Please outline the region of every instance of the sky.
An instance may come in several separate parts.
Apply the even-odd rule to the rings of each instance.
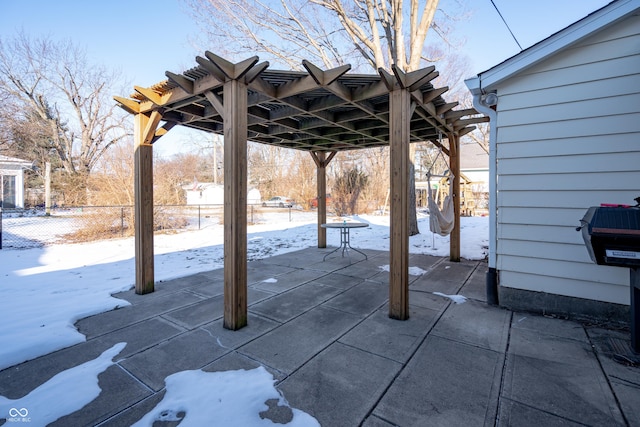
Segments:
[[[178,73],[196,65],[195,56],[204,53],[195,50],[190,41],[197,35],[198,27],[189,15],[188,6],[179,0],[121,0],[99,1],[73,0],[0,0],[0,37],[9,37],[22,30],[31,35],[70,39],[86,47],[96,60],[123,71],[136,85],[147,86],[165,79],[164,72],[168,70]],[[520,50],[489,0],[441,0],[440,5],[444,10],[451,10],[451,4],[462,3],[454,9],[461,15],[464,10],[467,16],[454,23],[454,36],[466,41],[460,50],[469,57],[471,73],[477,74],[518,53]],[[493,0],[521,45],[525,49],[609,3],[611,0],[541,0],[531,1]]]
[[[0,338],[4,344],[0,348],[0,370],[87,340],[73,325],[82,318],[129,305],[127,301],[110,296],[115,293],[132,289],[134,277],[134,239],[131,237],[74,244],[57,244],[27,249],[3,248],[0,252]],[[202,420],[220,419],[221,414],[230,417],[248,417],[245,426],[262,425],[258,415],[266,400],[279,397],[270,374],[265,369],[257,371],[233,371],[225,374],[232,378],[200,371],[183,371],[166,378],[167,393],[157,407],[143,418],[139,425],[152,427],[154,421],[170,421],[178,415],[170,411],[179,401],[191,419],[179,425],[203,426]],[[9,415],[18,418],[27,411],[32,414],[34,425],[44,425],[81,408],[100,395],[97,376],[118,360],[117,356],[128,343],[118,343],[96,359],[60,373],[19,399],[9,399],[0,395],[0,419]],[[199,230],[156,235],[154,241],[155,281],[163,281],[223,267],[223,225],[212,221]],[[293,210],[289,220],[289,209],[284,209],[279,213],[264,214],[248,227],[248,259],[253,260],[317,246],[317,213]],[[389,217],[382,215],[347,216],[346,221],[366,222],[370,227],[353,229],[351,233],[351,244],[358,249],[389,250]],[[468,259],[484,259],[488,245],[488,217],[461,217],[461,257]],[[409,253],[445,256],[449,255],[449,237],[429,233],[429,216],[419,213],[419,227],[423,232],[409,239]],[[4,218],[5,230],[17,230],[27,238],[41,238],[42,228],[18,228],[19,221],[29,221],[28,217]],[[296,416],[287,426],[315,426],[317,422],[306,413],[291,408]],[[210,404],[211,400],[204,398],[219,395],[238,397],[225,407]],[[329,230],[327,234],[327,248],[339,247],[339,230]],[[464,295],[451,295],[433,292],[458,304],[465,301]],[[419,267],[410,265],[409,274],[415,276],[427,273]],[[252,390],[250,400],[242,384]],[[389,265],[379,265],[379,270],[388,271]],[[56,406],[50,405],[51,396],[56,396]],[[241,390],[229,389],[235,383]],[[275,282],[277,278],[267,278],[266,282]],[[329,217],[330,223],[339,220]],[[56,220],[64,223],[65,217]]]
[[[198,27],[190,16],[188,6],[179,0],[120,0],[98,1],[76,0],[0,0],[0,39],[10,38],[21,31],[31,36],[58,39],[70,39],[88,51],[91,59],[110,68],[120,70],[132,90],[134,85],[148,87],[165,79],[165,71],[180,73],[196,65],[195,56],[204,53],[195,49],[192,41],[197,38]],[[446,10],[456,11],[461,18],[453,23],[453,38],[460,47],[456,49],[468,59],[471,77],[496,65],[521,51],[492,4],[491,0],[440,0],[440,7]],[[609,3],[611,0],[539,0],[533,1],[493,0],[505,19],[521,46],[525,49]],[[168,155],[190,148],[189,140],[194,133],[175,127],[164,139],[172,142],[155,144],[159,153]],[[113,95],[128,96],[132,91]],[[206,48],[215,52],[215,47]]]

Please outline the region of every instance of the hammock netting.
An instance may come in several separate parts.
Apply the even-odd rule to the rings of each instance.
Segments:
[[[443,209],[441,210],[436,202],[431,195],[431,186],[429,181],[428,209],[429,207],[429,219],[430,231],[438,234],[442,236],[446,236],[450,234],[454,227],[455,221],[453,199],[451,194],[446,196],[443,203]]]

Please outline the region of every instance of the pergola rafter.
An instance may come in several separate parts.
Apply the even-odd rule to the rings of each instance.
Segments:
[[[196,58],[197,66],[180,74],[166,72],[167,80],[147,88],[136,87],[130,98],[114,97],[120,106],[135,116],[136,182],[136,293],[153,292],[153,185],[151,146],[175,124],[224,135],[225,199],[224,326],[234,330],[243,327],[247,322],[246,279],[246,240],[247,140],[310,152],[317,168],[318,212],[318,247],[326,247],[326,229],[319,226],[326,221],[326,167],[339,151],[390,146],[391,189],[390,317],[408,319],[408,180],[410,143],[430,141],[448,155],[454,176],[453,193],[459,194],[459,137],[474,129],[473,124],[485,121],[474,109],[454,110],[458,103],[447,103],[442,97],[448,87],[435,88],[431,82],[439,75],[434,66],[408,73],[392,66],[392,74],[381,69],[377,75],[349,74],[349,64],[325,71],[307,61],[302,61],[306,72],[269,70],[267,62],[258,63],[258,57],[252,57],[235,64],[208,51]],[[459,204],[455,203],[456,211],[456,226],[451,236],[451,260],[458,261],[460,257],[459,226]],[[442,136],[447,137],[448,145],[442,143]]]

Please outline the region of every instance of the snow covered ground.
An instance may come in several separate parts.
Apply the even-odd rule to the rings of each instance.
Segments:
[[[131,289],[134,283],[134,243],[132,237],[79,244],[56,244],[39,248],[0,251],[0,298],[3,308],[0,312],[0,338],[4,344],[0,349],[0,370],[86,340],[74,327],[74,323],[82,318],[127,305],[126,301],[114,298],[111,294]],[[223,225],[211,225],[200,230],[157,235],[155,239],[155,280],[166,280],[223,267]],[[248,260],[254,260],[315,246],[317,242],[316,212],[278,212],[262,214],[248,229]],[[361,249],[389,250],[389,216],[364,216],[346,217],[346,221],[368,222],[370,227],[351,230],[352,244]],[[469,259],[483,259],[487,253],[488,239],[488,217],[463,217],[461,221],[461,257]],[[66,401],[69,413],[78,409],[78,396],[74,393],[65,398],[55,391],[57,386],[43,384],[44,391],[37,389],[24,398],[24,402],[11,401],[0,396],[0,419],[25,414],[21,409],[35,408],[46,393],[56,393],[56,399]],[[421,234],[410,237],[409,249],[411,253],[444,256],[449,255],[449,239],[429,232],[428,215],[419,215]],[[167,399],[176,399],[175,394],[184,392],[183,383],[203,382],[226,388],[229,382],[209,373],[198,371],[167,379]],[[255,381],[263,384],[255,405],[247,402],[237,404],[259,407],[276,392],[271,378],[264,383],[265,373],[249,371],[235,371],[234,376],[248,376],[241,381]],[[122,348],[106,351],[91,372],[96,384],[87,386],[86,396],[96,396],[97,375],[106,368]],[[206,409],[201,397],[194,397],[188,414],[203,413]],[[289,425],[314,425],[314,419],[301,412]],[[327,230],[327,246],[339,246],[339,231]],[[79,373],[66,371],[62,378],[53,377],[50,381],[72,380]],[[169,384],[177,384],[172,387],[183,391],[170,392]],[[256,425],[263,425],[264,421],[257,417]],[[344,218],[328,218],[330,223]],[[152,421],[142,425],[153,425]]]

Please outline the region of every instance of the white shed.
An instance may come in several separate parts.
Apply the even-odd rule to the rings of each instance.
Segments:
[[[490,117],[490,246],[487,291],[489,301],[506,307],[577,317],[604,316],[626,320],[630,298],[628,269],[596,265],[591,261],[583,240],[576,228],[587,209],[602,203],[631,204],[640,194],[640,0],[617,0],[520,53],[466,81],[477,109]]]
[[[23,169],[32,167],[32,162],[16,158],[0,155],[0,194],[2,195],[0,207],[4,209],[24,209],[24,176]]]
[[[192,185],[182,187],[186,192],[186,205],[224,205],[224,188],[222,184],[208,183],[195,183]]]
[[[222,184],[210,183],[200,183],[196,182],[192,185],[182,186],[186,193],[186,201],[187,205],[224,205],[224,187]],[[257,188],[248,189],[247,200],[247,204],[261,204],[261,194]]]

